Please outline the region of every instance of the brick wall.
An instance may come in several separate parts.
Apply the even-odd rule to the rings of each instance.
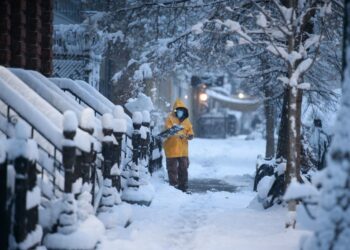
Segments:
[[[53,55],[52,50],[53,18],[53,0],[2,0],[0,3],[0,65],[11,67],[17,67],[30,69],[39,71],[48,76],[52,74],[52,59]]]

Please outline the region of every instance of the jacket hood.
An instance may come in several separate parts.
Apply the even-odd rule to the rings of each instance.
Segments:
[[[176,113],[175,115],[176,109],[182,108],[183,110],[184,108],[184,115],[182,119],[180,120],[182,121],[186,119],[189,115],[188,110],[186,106],[182,100],[178,99],[177,99],[174,104],[173,107],[173,112],[172,112],[175,117],[176,117]]]
[[[173,110],[174,110],[178,108],[185,108],[187,111],[187,108],[183,101],[180,99],[176,99],[175,103],[174,101]]]

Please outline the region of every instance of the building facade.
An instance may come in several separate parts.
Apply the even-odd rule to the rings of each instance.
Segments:
[[[0,16],[0,65],[8,67],[16,67],[30,69],[38,71],[47,76],[51,75],[53,70],[52,63],[53,58],[52,47],[52,41],[53,27],[52,23],[53,17],[53,0],[38,0],[34,1],[24,0],[2,0],[0,3],[0,8],[3,12]]]

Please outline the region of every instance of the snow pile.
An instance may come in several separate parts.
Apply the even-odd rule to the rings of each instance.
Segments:
[[[16,138],[6,140],[4,150],[6,147],[7,153],[7,158],[11,160],[13,160],[21,156],[31,161],[37,161],[39,157],[39,154],[37,144],[33,139],[28,139],[31,135],[31,131],[29,126],[23,121],[19,120],[16,124],[15,126]]]
[[[150,112],[148,110],[144,110],[143,112],[142,110],[143,122],[146,123],[150,123],[151,119],[150,116]]]
[[[113,114],[114,118],[119,119],[124,119],[126,121],[127,129],[127,134],[131,136],[133,129],[132,120],[124,111],[123,107],[119,105],[115,105],[113,109]]]
[[[152,111],[154,108],[151,98],[142,93],[141,93],[136,97],[138,98],[133,98],[129,99],[125,105],[126,108],[131,112],[141,111],[141,112],[145,110]]]
[[[137,188],[133,187],[129,187],[125,190],[123,191],[122,196],[122,200],[132,204],[136,204],[149,206],[151,204],[152,200],[155,195],[155,190],[152,184],[145,184],[145,185],[141,185]]]
[[[142,118],[142,113],[140,112],[133,112],[132,120],[134,124],[141,124],[142,122],[143,116]]]
[[[77,202],[78,210],[78,218],[80,221],[84,221],[85,220],[90,216],[94,214],[94,210],[91,204],[92,201],[91,188],[87,183],[84,183],[84,186],[82,187],[82,191],[80,195],[79,194]]]
[[[78,127],[78,121],[76,115],[73,111],[66,111],[64,112],[63,123],[63,130],[66,131],[76,131],[76,130]]]
[[[56,202],[52,202],[46,209],[41,211],[40,215],[41,221],[45,224],[47,228],[51,228],[55,224],[58,218],[58,224],[57,233],[48,233],[43,240],[45,246],[49,249],[94,249],[99,241],[101,240],[105,230],[104,226],[96,217],[92,215],[93,211],[91,205],[91,196],[89,192],[89,187],[85,186],[82,193],[79,198],[78,202],[75,201],[73,194],[64,194],[62,199]]]
[[[104,182],[102,199],[101,199],[99,208],[99,212],[107,212],[111,210],[114,205],[115,201],[115,199],[114,192],[116,191],[114,187],[112,187],[112,181],[109,179],[105,179]]]
[[[36,206],[40,205],[41,197],[41,191],[39,187],[37,186],[35,186],[32,190],[28,190],[26,194],[26,210],[29,210],[35,207]]]
[[[95,129],[94,112],[91,108],[86,108],[81,112],[80,121],[80,127],[86,130],[94,131],[93,130]]]
[[[101,212],[97,216],[99,220],[103,223],[106,228],[106,229],[110,229],[118,227],[125,227],[131,223],[132,212],[132,208],[129,204],[123,203],[120,204],[112,207],[109,211]]]
[[[107,113],[102,116],[102,126],[104,129],[113,130],[114,126],[113,122],[113,116],[109,113]]]
[[[127,131],[127,123],[125,119],[115,119],[114,122],[115,126],[114,127],[114,132],[126,133]]]
[[[104,180],[103,195],[98,212],[98,218],[103,222],[104,226],[108,229],[118,227],[124,227],[131,222],[131,210],[130,206],[121,202],[119,193],[113,186],[112,188],[112,183],[110,179]]]
[[[58,233],[52,234],[48,234],[44,239],[44,245],[49,249],[67,249],[65,250],[74,249],[95,249],[97,245],[101,240],[105,232],[105,229],[102,223],[94,216],[89,216],[86,220],[82,222],[79,226],[73,233],[69,234],[62,234]]]
[[[140,131],[141,139],[146,140],[147,139],[147,135],[148,129],[146,127],[142,126],[141,125]]]

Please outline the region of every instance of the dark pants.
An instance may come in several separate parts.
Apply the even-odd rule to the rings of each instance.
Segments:
[[[169,184],[178,188],[183,191],[186,191],[188,186],[188,171],[189,161],[188,157],[179,157],[175,158],[167,158],[166,161],[169,180]]]

